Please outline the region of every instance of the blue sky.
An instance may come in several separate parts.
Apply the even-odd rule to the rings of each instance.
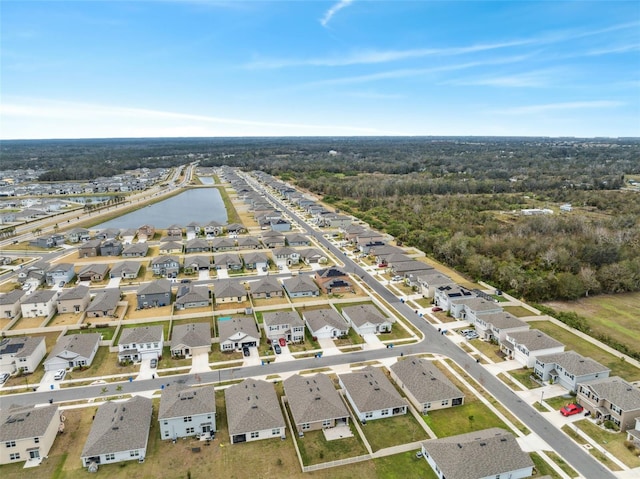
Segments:
[[[0,85],[0,135],[1,139],[193,136],[502,135],[535,136],[640,136],[640,1],[412,1],[210,1],[206,0],[162,1],[61,1],[1,0]]]

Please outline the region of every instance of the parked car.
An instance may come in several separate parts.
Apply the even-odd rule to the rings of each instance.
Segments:
[[[191,283],[191,280],[189,279],[183,279],[182,278],[181,283]]]
[[[392,281],[399,281],[403,279],[403,277],[399,275],[396,275],[392,277]]]
[[[0,384],[4,384],[9,378],[10,377],[9,373],[2,373],[4,374],[0,374]]]
[[[249,357],[250,355],[250,351],[248,347],[243,347],[243,354],[245,357]]]
[[[279,344],[275,343],[273,347],[276,354],[281,354],[282,350]]]
[[[59,282],[59,286],[60,288],[64,287],[65,283],[65,281],[61,281]]]
[[[433,307],[432,310],[432,312],[439,312],[443,310],[441,307]]]
[[[155,369],[157,366],[158,362],[156,358],[152,358],[150,362],[150,367]]]
[[[61,380],[65,377],[66,373],[66,370],[64,369],[59,369],[61,370],[57,370],[54,376],[54,380]]]
[[[573,403],[563,406],[560,410],[561,414],[566,417],[567,416],[569,416],[581,413],[584,409],[581,405]]]
[[[280,338],[279,341],[278,340],[280,346],[282,347],[286,346],[286,340],[284,338]]]

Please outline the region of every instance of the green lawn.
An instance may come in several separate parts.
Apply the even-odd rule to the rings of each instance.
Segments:
[[[304,465],[316,464],[368,454],[358,434],[352,424],[349,425],[354,436],[352,437],[329,441],[325,440],[323,432],[321,430],[305,432],[304,437],[296,437],[297,442]]]
[[[640,369],[627,362],[621,360],[621,358],[607,352],[597,346],[558,326],[548,321],[536,321],[533,326],[565,344],[568,349],[574,350],[584,356],[589,357],[597,361],[603,365],[611,369],[611,376],[617,375],[628,381],[635,381],[640,380]]]
[[[534,452],[531,452],[530,456],[534,463],[534,474],[537,476],[541,476],[548,475],[554,479],[561,479],[561,477],[541,456]]]
[[[69,332],[72,334],[82,334],[97,333],[102,334],[102,340],[107,341],[111,340],[115,333],[116,327],[105,327],[103,328],[92,328],[73,330]]]
[[[557,311],[572,311],[587,319],[590,328],[597,334],[605,334],[614,340],[637,351],[640,343],[640,327],[638,327],[638,319],[640,315],[640,292],[611,295],[600,295],[569,302],[559,302],[545,303]]]
[[[509,371],[509,374],[529,389],[534,389],[540,387],[540,385],[530,378],[533,373],[533,369],[527,369],[523,368],[520,369]]]
[[[603,429],[587,419],[583,419],[575,423],[581,430],[588,434],[593,441],[601,446],[614,456],[620,460],[630,468],[635,468],[640,467],[640,457],[633,454],[625,445],[626,437],[626,433],[612,432]]]
[[[560,468],[572,478],[577,477],[579,474],[562,458],[556,453],[552,451],[546,451],[547,456],[553,460]]]
[[[536,314],[532,312],[525,308],[521,306],[504,306],[503,309],[514,316],[519,317],[532,316]]]
[[[484,341],[480,339],[476,339],[468,342],[469,344],[477,349],[491,360],[495,362],[499,363],[504,361],[504,356],[500,353],[500,349],[498,345],[490,342]]]
[[[437,437],[447,437],[481,430],[493,427],[501,427],[506,429],[506,425],[490,410],[482,403],[478,400],[469,401],[469,396],[466,396],[464,405],[450,408],[432,411],[423,417],[428,426],[433,430]]]
[[[611,470],[614,471],[620,471],[621,469],[618,465],[605,456],[605,455],[595,448],[589,449],[589,453],[595,458]],[[585,444],[585,440],[580,436],[570,429],[568,425],[564,425],[561,429],[570,437],[576,441],[579,445]]]
[[[429,439],[427,433],[417,421],[412,414],[408,413],[407,414],[371,421],[361,426],[365,436],[373,451],[410,442]]]
[[[437,479],[435,472],[430,468],[425,459],[416,457],[414,453],[418,451],[410,451],[404,453],[377,459],[372,462],[375,464],[375,477],[382,479],[407,479],[411,478],[432,479]]]

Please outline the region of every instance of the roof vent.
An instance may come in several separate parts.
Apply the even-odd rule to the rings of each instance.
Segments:
[[[458,448],[462,449],[463,446],[459,443],[457,443]]]
[[[503,437],[501,439],[500,437],[500,442],[507,442],[507,438]]]
[[[486,446],[487,443],[485,442],[480,442],[480,446]]]

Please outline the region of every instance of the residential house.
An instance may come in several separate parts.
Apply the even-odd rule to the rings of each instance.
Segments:
[[[139,257],[144,257],[147,255],[149,248],[148,244],[145,242],[140,242],[136,243],[130,244],[123,248],[122,256],[126,258]]]
[[[234,271],[241,271],[243,267],[243,263],[241,257],[236,253],[223,253],[214,255],[214,261],[216,269],[226,269]]]
[[[283,382],[286,398],[298,435],[302,435],[307,431],[328,429],[338,426],[346,426],[349,421],[349,412],[342,398],[331,380],[327,375],[319,373],[311,376],[292,375]]]
[[[33,318],[41,316],[48,317],[56,312],[56,303],[55,298],[57,294],[55,290],[36,290],[30,295],[24,297],[21,304],[21,308],[22,316],[26,318]]]
[[[242,382],[225,389],[225,398],[229,436],[233,444],[271,438],[285,438],[285,422],[276,392],[273,386],[270,382],[248,378]]]
[[[66,233],[66,240],[71,243],[79,243],[88,241],[90,238],[90,233],[88,229],[82,228],[74,228]]]
[[[210,296],[208,286],[197,286],[190,284],[180,284],[176,295],[175,308],[179,310],[206,307],[210,305]]]
[[[276,342],[282,338],[286,341],[295,343],[304,341],[304,323],[296,311],[287,311],[263,312],[263,325],[267,339]]]
[[[100,247],[103,240],[95,238],[85,242],[79,246],[78,250],[78,254],[79,258],[94,257],[98,256],[100,251]]]
[[[159,245],[159,253],[163,255],[180,254],[183,252],[183,246],[181,242],[171,241],[166,241]]]
[[[16,289],[4,294],[0,294],[0,317],[5,318],[13,318],[17,316],[21,311],[20,302],[25,293],[22,289]]]
[[[238,234],[245,233],[247,230],[245,226],[241,224],[237,223],[228,224],[225,228],[228,234]]]
[[[185,274],[192,274],[196,272],[206,270],[210,270],[213,266],[210,256],[199,255],[197,256],[185,257],[183,270]]]
[[[532,368],[535,364],[536,357],[543,355],[557,353],[564,351],[565,345],[539,330],[529,330],[525,331],[507,333],[505,339],[500,345],[501,350],[510,358],[516,360],[525,367]]]
[[[534,374],[544,381],[548,381],[554,384],[559,384],[570,392],[575,392],[579,383],[585,382],[601,378],[605,378],[609,377],[610,369],[606,367],[594,360],[583,356],[574,351],[566,351],[566,352],[537,356],[534,368]]]
[[[161,393],[158,417],[161,439],[166,440],[204,435],[211,438],[216,430],[216,423],[215,386],[205,386],[203,387],[174,387],[164,388]]]
[[[113,238],[109,238],[102,242],[100,249],[100,256],[120,256],[123,251],[123,247],[122,242],[118,240]]]
[[[426,414],[430,411],[462,405],[464,401],[464,394],[429,360],[422,358],[408,358],[398,361],[390,367],[391,378],[395,381],[418,411],[422,414]]]
[[[110,278],[132,279],[136,279],[139,273],[141,268],[141,263],[134,261],[124,261],[115,264],[110,272]]]
[[[236,281],[230,280],[217,280],[214,284],[214,295],[216,304],[233,303],[241,303],[247,301],[248,297],[248,293],[244,286]]]
[[[627,441],[630,442],[637,447],[640,446],[640,416],[635,418],[635,429],[627,429]]]
[[[127,361],[138,362],[144,360],[157,359],[161,357],[164,343],[164,337],[163,326],[144,326],[132,328],[123,328],[118,344],[118,361],[123,362]]]
[[[132,244],[135,238],[137,231],[138,230],[132,229],[127,229],[122,232],[121,236],[123,244],[125,247]]]
[[[79,281],[84,281],[99,282],[104,280],[109,270],[109,265],[102,263],[98,263],[94,264],[90,264],[80,269],[78,273],[78,277]]]
[[[452,300],[475,297],[476,295],[467,289],[457,285],[447,285],[436,288],[434,296],[434,302],[435,306],[439,307],[446,311],[450,310]]]
[[[181,240],[182,238],[182,230],[181,226],[173,224],[174,225],[171,225],[167,228],[166,233],[167,237],[174,240]]]
[[[180,268],[179,258],[175,256],[171,255],[165,255],[154,258],[151,262],[151,268],[153,271],[154,275],[170,278],[174,278],[178,275]]]
[[[298,233],[294,233],[287,235],[285,235],[285,239],[287,246],[293,247],[302,246],[311,246],[311,241],[308,236]]]
[[[24,266],[18,270],[18,282],[22,284],[31,284],[33,289],[35,289],[45,282],[45,273],[50,267],[49,263],[45,261],[38,261]]]
[[[74,265],[69,263],[61,263],[52,265],[46,272],[45,275],[47,285],[52,286],[57,285],[61,282],[66,283],[70,282],[75,276]]]
[[[279,267],[288,267],[299,264],[300,259],[300,255],[299,251],[289,247],[283,247],[279,248],[275,248],[272,253],[274,258],[275,264]]]
[[[44,363],[44,367],[45,371],[56,371],[60,369],[64,369],[78,367],[89,367],[91,364],[98,350],[101,338],[101,334],[97,333],[90,333],[88,334],[76,334],[64,336],[57,341]]]
[[[77,313],[84,312],[90,302],[90,288],[83,285],[79,285],[73,288],[62,290],[57,300],[57,310],[59,314],[70,313]]]
[[[137,229],[137,236],[139,242],[145,242],[153,240],[155,233],[155,228],[150,225],[144,225]]]
[[[64,244],[65,238],[62,234],[53,234],[49,235],[37,236],[29,241],[29,245],[31,246],[43,248],[53,248]]]
[[[300,257],[307,265],[323,263],[327,263],[327,255],[317,248],[312,247],[299,250]]]
[[[588,411],[593,418],[600,422],[610,420],[623,432],[634,427],[635,419],[640,417],[640,389],[617,376],[605,378],[600,378],[578,384],[576,401]]]
[[[236,249],[236,240],[232,238],[226,237],[215,237],[211,242],[211,250],[215,252],[232,251]]]
[[[378,259],[379,265],[384,265],[384,267],[390,267],[393,265],[415,261],[403,252],[405,251],[395,247],[389,247],[399,251],[383,254],[375,254]],[[375,250],[386,251],[386,245],[385,248],[380,247]]]
[[[303,297],[319,296],[320,290],[316,284],[309,276],[303,275],[299,275],[283,280],[283,286],[287,293],[291,299]]]
[[[126,461],[144,461],[147,451],[149,432],[153,411],[152,400],[143,396],[135,396],[130,399],[120,402],[108,401],[99,406],[95,415],[81,455],[82,465],[92,470],[99,465],[116,463]]]
[[[171,353],[172,357],[190,357],[198,353],[207,353],[211,351],[211,328],[209,322],[203,323],[176,324],[173,328],[171,340]]]
[[[256,238],[252,236],[244,236],[242,237],[238,237],[236,241],[237,241],[237,245],[238,249],[246,250],[247,249],[260,249],[261,245],[260,241]]]
[[[269,231],[262,234],[262,243],[268,248],[272,249],[274,248],[285,247],[286,242],[285,241],[285,236],[277,231]]]
[[[171,304],[172,297],[171,284],[167,279],[159,279],[145,284],[138,288],[137,297],[137,309],[141,309],[153,307],[163,307]]]
[[[284,291],[282,285],[275,277],[268,276],[264,276],[256,281],[249,282],[250,294],[253,299],[267,299],[277,297],[284,297]]]
[[[85,313],[87,318],[116,317],[116,312],[121,296],[119,288],[109,288],[98,292],[87,307]]]
[[[471,324],[475,323],[477,315],[499,313],[503,311],[499,303],[478,297],[469,298],[451,299],[449,313],[455,318],[461,320],[468,320]]]
[[[95,238],[102,240],[115,239],[119,238],[120,234],[120,230],[116,228],[108,228],[98,232],[95,236]]]
[[[340,385],[343,389],[346,397],[351,405],[355,414],[362,423],[373,420],[406,414],[408,410],[408,405],[405,399],[401,397],[391,382],[380,368],[368,366],[362,369],[348,373],[338,375]]]
[[[249,253],[243,254],[243,258],[246,270],[253,270],[266,271],[269,266],[269,260],[268,256],[264,253],[260,252],[251,252]]]
[[[202,228],[206,237],[210,238],[221,235],[224,229],[224,225],[215,221],[211,221]]]
[[[419,275],[418,275],[417,279],[421,292],[423,296],[433,298],[435,294],[436,289],[443,286],[450,286],[455,284],[453,280],[448,276],[434,269],[432,270],[426,271]]]
[[[199,234],[201,230],[199,223],[195,222],[190,222],[192,223],[187,224],[185,228],[186,238],[188,240],[190,240],[196,238]]]
[[[7,407],[3,407],[0,413],[0,443],[4,445],[0,449],[0,465],[31,460],[38,461],[48,455],[62,424],[57,405],[33,406],[21,406],[14,405]]]
[[[385,333],[391,332],[393,321],[382,314],[378,308],[371,304],[361,304],[353,306],[345,306],[342,310],[342,314],[349,324],[359,335]]]
[[[24,373],[33,373],[44,357],[46,353],[46,345],[44,336],[36,337],[21,336],[0,339],[0,373],[7,373],[12,374],[21,370]]]
[[[272,219],[270,222],[270,226],[272,231],[284,232],[292,230],[291,229],[291,223],[284,219],[281,218],[277,219]]]
[[[334,309],[329,307],[315,310],[306,310],[302,312],[302,317],[309,331],[314,338],[327,339],[342,337],[348,334],[349,326],[345,319]]]
[[[185,251],[186,254],[207,252],[210,251],[210,247],[209,243],[205,240],[198,238],[194,238],[186,242]]]
[[[239,351],[246,347],[255,347],[259,345],[260,341],[260,332],[259,332],[253,316],[237,316],[233,317],[218,317],[217,322],[220,348],[222,352],[238,350]]]
[[[500,342],[505,341],[507,333],[525,331],[529,329],[529,324],[516,317],[511,314],[504,311],[494,313],[483,313],[476,316],[473,325],[481,339]]]
[[[314,279],[324,294],[333,294],[350,292],[354,292],[354,288],[348,274],[337,267],[331,267],[322,269],[316,271]]]
[[[432,271],[434,268],[420,261],[412,260],[411,261],[396,263],[392,263],[390,266],[391,271],[394,275],[398,275],[410,280],[412,277],[417,285],[417,278],[423,275],[427,272]]]
[[[422,453],[424,458],[439,479],[477,479],[500,478],[520,479],[532,477],[534,464],[530,456],[521,449],[513,434],[499,428],[492,428],[484,430],[422,442]]]

